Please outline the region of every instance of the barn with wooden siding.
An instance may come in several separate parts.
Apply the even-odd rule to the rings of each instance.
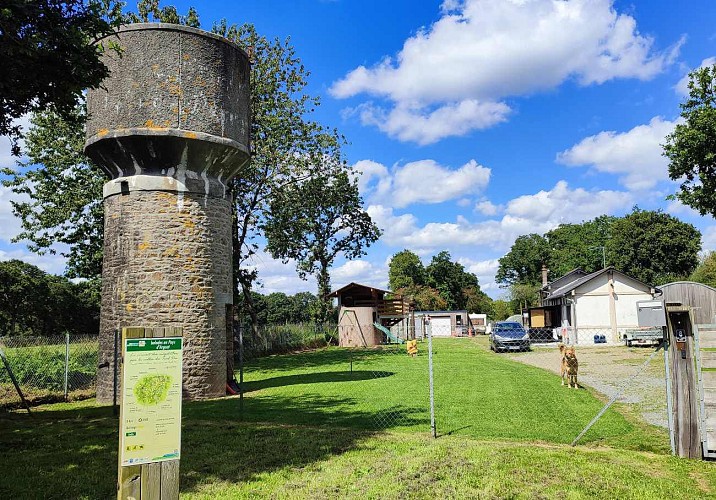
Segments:
[[[711,324],[716,323],[716,289],[707,285],[699,283],[687,281],[678,281],[659,286],[663,294],[660,298],[667,304],[679,304],[685,306],[690,306],[693,308],[694,320],[696,324]]]

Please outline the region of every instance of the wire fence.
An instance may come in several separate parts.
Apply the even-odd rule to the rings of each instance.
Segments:
[[[12,372],[26,400],[31,404],[88,398],[94,396],[98,356],[98,336],[65,334],[56,336],[14,336],[0,337],[0,349],[7,363],[0,363],[0,408],[16,408],[21,406],[22,402],[13,384],[8,367]]]
[[[411,430],[430,433],[431,399],[429,357],[433,354],[434,382],[433,401],[437,435],[463,434],[483,439],[503,439],[561,443],[600,444],[669,452],[663,356],[657,339],[626,345],[625,341],[600,342],[614,333],[609,329],[593,329],[583,338],[541,337],[543,330],[526,330],[509,335],[496,331],[483,335],[432,336],[432,327],[428,324],[422,337],[413,328],[352,323],[337,327],[337,342],[318,344],[315,349],[247,359],[244,367],[245,395],[242,418],[264,420],[268,418],[294,424],[306,423],[373,430]],[[578,362],[574,373],[563,373],[564,363],[560,345],[574,348]],[[433,339],[431,353],[428,338]]]
[[[238,363],[242,338],[243,342],[243,358],[247,360],[268,355],[286,353],[298,350],[313,349],[337,343],[337,325],[329,324],[324,325],[307,323],[303,324],[275,324],[253,326],[249,324],[235,323],[234,328],[234,358]]]
[[[486,440],[502,439],[561,443],[600,444],[660,451],[668,449],[665,370],[657,339],[645,335],[601,343],[601,336],[614,339],[612,329],[589,331],[589,337],[540,337],[544,330],[493,331],[486,335],[437,337],[429,324],[420,338],[415,330],[364,323],[337,326],[293,325],[236,326],[235,335],[236,372],[242,384],[240,419],[296,425],[328,425],[337,428],[431,432],[431,392],[437,435],[462,434]],[[97,336],[60,336],[52,337],[0,337],[0,348],[30,404],[94,396],[97,366]],[[0,408],[17,408],[21,404],[6,370],[0,366]],[[559,347],[574,348],[577,361],[575,373],[565,370],[564,354]],[[429,361],[432,356],[434,391],[430,386],[431,375]]]

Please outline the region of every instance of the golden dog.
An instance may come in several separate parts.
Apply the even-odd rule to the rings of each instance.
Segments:
[[[560,344],[559,348],[561,356],[561,367],[560,372],[562,380],[562,385],[564,386],[566,378],[568,387],[575,388],[579,387],[577,382],[578,366],[578,362],[573,345],[568,347],[563,344]]]

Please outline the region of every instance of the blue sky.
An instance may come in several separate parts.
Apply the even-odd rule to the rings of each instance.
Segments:
[[[659,146],[678,118],[685,74],[716,56],[716,8],[706,10],[704,1],[516,0],[375,1],[319,0],[247,0],[240,2],[207,1],[173,2],[182,13],[194,4],[206,29],[222,16],[235,23],[252,22],[263,35],[290,39],[311,74],[309,91],[323,99],[314,119],[340,130],[351,143],[344,149],[348,162],[362,171],[361,188],[367,209],[385,233],[362,260],[336,263],[333,273],[334,287],[353,281],[387,286],[387,262],[394,253],[408,247],[428,262],[433,254],[445,249],[479,277],[482,288],[495,298],[505,292],[493,283],[498,260],[521,233],[544,232],[563,222],[579,222],[603,214],[623,215],[635,204],[648,209],[661,208],[702,230],[704,249],[716,249],[716,222],[664,198],[675,191]],[[30,256],[23,245],[8,243],[19,227],[9,212],[10,192],[0,190],[0,258],[24,258],[52,272],[63,272],[62,258]],[[265,292],[315,290],[314,281],[302,282],[292,269],[261,253],[256,260]],[[0,144],[0,163],[9,163],[6,143]]]

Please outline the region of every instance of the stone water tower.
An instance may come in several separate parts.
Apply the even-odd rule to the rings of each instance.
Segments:
[[[121,56],[107,50],[104,61],[111,71],[102,88],[88,91],[85,153],[111,177],[104,187],[105,228],[99,365],[96,397],[104,402],[113,400],[115,333],[128,326],[164,326],[183,327],[185,343],[184,366],[184,389],[186,398],[198,399],[225,395],[227,339],[227,313],[232,303],[232,256],[231,203],[227,185],[249,158],[249,60],[245,52],[228,40],[201,30],[172,24],[135,24],[122,27],[115,37],[122,50]]]

